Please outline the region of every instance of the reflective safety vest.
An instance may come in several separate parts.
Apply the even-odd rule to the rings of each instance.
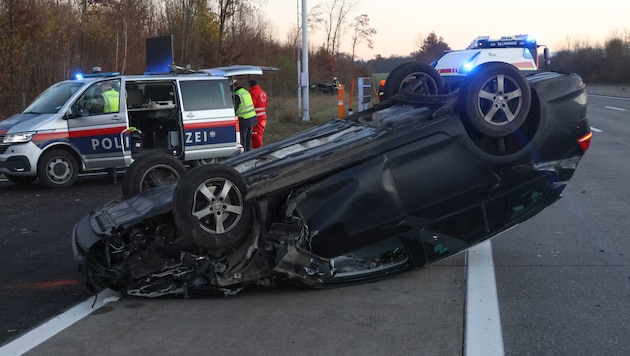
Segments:
[[[119,93],[113,89],[109,89],[101,94],[104,100],[104,113],[118,112],[119,110]]]
[[[256,116],[256,112],[255,112],[253,100],[249,92],[243,88],[239,88],[235,93],[239,97],[240,101],[239,107],[236,110],[236,114],[239,118],[246,119],[250,119]]]

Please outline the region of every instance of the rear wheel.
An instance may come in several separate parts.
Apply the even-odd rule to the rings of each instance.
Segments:
[[[175,183],[186,173],[186,168],[181,161],[168,154],[152,154],[134,161],[125,173],[123,180],[122,189],[123,198],[128,198],[148,189]]]
[[[237,246],[249,233],[253,219],[251,208],[245,201],[246,191],[246,183],[241,175],[231,167],[219,164],[208,164],[193,169],[179,181],[173,195],[173,215],[176,226],[183,237],[196,245],[216,251]]]
[[[220,159],[216,158],[211,158],[209,159],[202,159],[190,161],[187,163],[191,166],[190,167],[194,168],[202,165],[218,163]]]
[[[412,92],[417,94],[430,95],[442,94],[444,91],[444,83],[442,78],[436,70],[428,64],[421,62],[407,62],[396,67],[387,77],[384,89],[383,100],[390,98],[403,90]]]
[[[78,176],[78,163],[72,154],[66,151],[54,149],[43,154],[40,158],[38,164],[38,177],[43,185],[49,188],[62,188],[71,186],[76,180]]]
[[[531,105],[532,95],[528,82],[518,69],[510,64],[497,62],[483,64],[475,68],[473,72],[468,75],[462,84],[462,88],[460,93],[461,105],[468,123],[480,134],[490,137],[503,137],[513,133],[526,121]]]

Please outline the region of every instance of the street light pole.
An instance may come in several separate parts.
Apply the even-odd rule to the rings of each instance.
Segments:
[[[308,69],[309,71],[308,62],[308,46],[307,13],[307,0],[302,0],[302,73],[301,82],[302,84],[303,102],[304,107],[302,121],[310,121],[309,108],[309,80]]]

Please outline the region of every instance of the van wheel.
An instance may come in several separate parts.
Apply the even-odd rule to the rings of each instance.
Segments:
[[[5,174],[7,180],[15,184],[23,186],[29,185],[38,178],[35,176],[19,176],[9,175]]]
[[[43,154],[40,158],[38,164],[38,178],[43,185],[49,188],[64,188],[73,185],[77,178],[78,174],[78,163],[72,154],[66,151],[60,150],[52,150]]]
[[[524,123],[528,116],[531,105],[532,96],[529,84],[518,68],[506,63],[493,62],[483,64],[477,67],[467,76],[462,84],[460,95],[464,116],[468,119],[468,123],[478,132],[489,137],[503,137],[513,133]]]
[[[194,168],[203,165],[210,164],[214,164],[219,162],[219,159],[217,158],[212,158],[208,159],[202,159],[190,161],[188,163],[191,168]]]
[[[186,174],[186,168],[181,161],[168,154],[151,154],[134,161],[126,171],[123,177],[122,188],[122,193],[123,199],[129,198],[145,190],[156,187],[176,183],[182,176]]]
[[[246,183],[242,176],[231,167],[219,164],[208,164],[193,169],[179,181],[173,195],[173,213],[175,224],[182,237],[199,246],[216,252],[228,248],[234,247],[244,240],[250,231],[253,219],[253,215],[250,205],[245,202],[246,190]]]
[[[390,98],[400,92],[406,90],[417,94],[428,95],[435,95],[444,93],[444,83],[442,78],[436,70],[428,64],[421,62],[408,62],[400,65],[393,70],[387,77],[384,89],[383,100]]]

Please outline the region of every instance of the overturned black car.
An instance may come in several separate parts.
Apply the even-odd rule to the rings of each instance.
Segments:
[[[121,201],[113,201],[88,214],[75,225],[72,242],[77,261],[81,264],[88,289],[95,292],[107,287],[137,296],[187,295],[194,290],[209,290],[232,295],[247,286],[297,282],[316,287],[358,282],[433,263],[466,249],[532,217],[557,200],[590,143],[591,132],[586,115],[587,95],[579,75],[542,71],[525,74],[505,63],[489,63],[476,67],[454,92],[446,92],[440,77],[430,66],[406,67],[409,73],[397,73],[399,92],[374,107],[341,120],[336,119],[273,144],[246,153],[220,163],[197,166],[181,177],[177,184],[159,185]]]

